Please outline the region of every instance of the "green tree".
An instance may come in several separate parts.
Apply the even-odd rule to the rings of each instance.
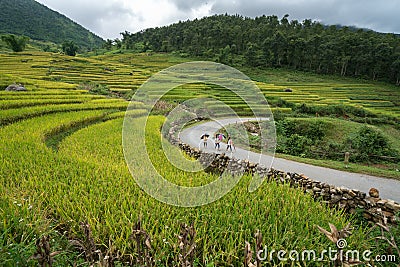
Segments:
[[[107,39],[105,43],[103,44],[103,48],[107,50],[111,50],[113,45],[113,41],[111,39]]]
[[[244,57],[246,61],[247,65],[252,66],[257,66],[261,65],[261,61],[260,63],[262,56],[261,51],[256,44],[249,42],[247,45],[247,49],[244,54]]]
[[[122,47],[122,41],[120,39],[116,38],[114,41],[114,43],[117,49],[121,49]]]
[[[65,54],[71,56],[75,56],[78,50],[78,46],[72,41],[65,41],[62,45],[62,49]]]
[[[122,35],[122,44],[125,48],[125,49],[129,50],[133,49],[135,45],[138,41],[135,35],[130,33],[130,32],[127,31],[119,33]]]
[[[399,86],[400,86],[400,57],[399,55],[399,59],[396,60],[392,63],[391,68],[393,75],[395,82],[396,80],[396,85]]]
[[[372,76],[373,80],[377,80],[376,79],[379,74],[384,75],[384,73],[388,73],[390,69],[390,64],[388,59],[389,59],[392,53],[393,48],[387,43],[379,43],[375,48],[375,50],[373,54],[374,64]]]
[[[231,49],[229,45],[228,44],[225,48],[221,48],[218,54],[217,53],[217,58],[216,58],[218,62],[225,64],[232,64],[232,56]]]
[[[9,35],[5,35],[1,37],[2,41],[4,41],[10,49],[11,49],[15,52],[22,52],[26,47],[27,42],[29,41],[29,37],[23,36],[18,36],[10,34]]]

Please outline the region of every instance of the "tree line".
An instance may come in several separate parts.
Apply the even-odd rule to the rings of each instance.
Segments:
[[[251,18],[235,15],[229,15],[225,14],[180,22],[167,26],[148,29],[135,33],[123,32],[121,41],[116,40],[119,47],[137,51],[174,52],[193,57],[199,57],[227,64],[257,67],[284,67],[299,70],[321,73],[388,81],[400,86],[400,35],[380,33],[371,30],[335,25],[327,26],[309,19],[300,22],[296,20],[289,20],[289,15],[285,15],[280,20],[276,15]]]

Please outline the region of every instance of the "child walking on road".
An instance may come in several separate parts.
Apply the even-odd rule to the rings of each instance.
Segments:
[[[204,148],[206,148],[208,144],[208,137],[209,136],[205,135],[203,137],[203,144]]]
[[[219,138],[216,138],[215,141],[215,149],[220,150],[220,142]]]
[[[231,137],[228,137],[227,146],[226,151],[228,151],[228,148],[232,153],[232,147],[236,152],[236,149],[234,145],[233,141]]]
[[[217,133],[215,137],[215,149],[220,150],[220,144],[223,138],[223,135],[219,133]]]

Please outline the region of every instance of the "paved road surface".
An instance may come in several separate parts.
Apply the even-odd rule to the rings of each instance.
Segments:
[[[263,155],[245,150],[237,147],[236,151],[225,153],[228,155],[238,159],[247,159],[252,162],[258,163],[267,167],[271,166],[271,161],[274,169],[282,170],[286,172],[293,172],[306,175],[312,179],[340,187],[346,187],[350,189],[356,189],[367,193],[371,187],[377,188],[380,192],[381,198],[393,200],[400,203],[400,181],[396,180],[362,174],[353,173],[315,166],[279,158],[273,158],[267,155]],[[204,150],[200,137],[203,133],[207,133],[211,136],[225,125],[236,123],[237,119],[222,119],[217,122],[213,121],[193,126],[182,131],[179,136],[182,142],[186,143],[194,147],[200,147]],[[207,152],[217,152],[214,148],[212,138],[209,138]],[[226,145],[221,143],[221,153],[225,152]],[[251,120],[248,118],[242,118],[242,121]]]

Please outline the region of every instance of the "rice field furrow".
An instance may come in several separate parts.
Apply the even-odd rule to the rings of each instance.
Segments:
[[[92,110],[108,109],[111,110],[126,110],[128,103],[125,101],[110,101],[112,102],[99,103],[95,103],[71,104],[50,105],[44,106],[30,107],[15,109],[0,110],[0,125],[5,125],[29,118],[40,116],[53,113],[69,111]],[[137,103],[137,109],[145,106],[141,103]]]
[[[75,99],[50,99],[42,100],[44,99],[31,100],[33,99],[25,100],[20,99],[18,100],[5,100],[0,102],[0,109],[6,109],[17,108],[33,106],[43,106],[47,105],[64,104],[75,104],[87,102],[85,100]]]

